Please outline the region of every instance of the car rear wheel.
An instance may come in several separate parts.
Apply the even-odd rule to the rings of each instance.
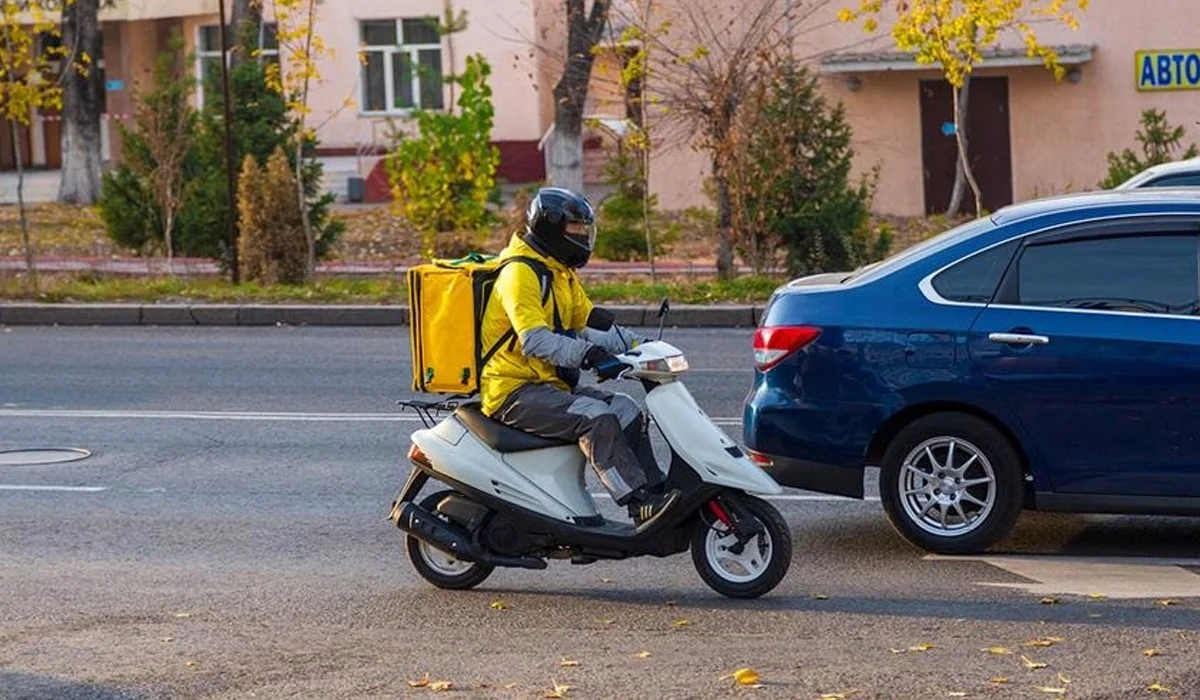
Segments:
[[[881,499],[890,521],[900,534],[915,545],[929,551],[944,554],[963,554],[984,551],[1008,534],[1019,516],[1023,498],[1023,472],[1021,459],[1008,439],[988,423],[972,416],[958,413],[940,413],[924,417],[906,427],[893,439],[884,456],[880,478]]]

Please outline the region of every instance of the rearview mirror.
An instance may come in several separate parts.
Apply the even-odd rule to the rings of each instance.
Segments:
[[[609,331],[615,323],[615,315],[608,310],[597,307],[593,307],[586,320],[586,327],[603,332]]]
[[[667,297],[664,297],[658,312],[658,317],[660,321],[658,337],[658,341],[662,339],[666,317],[670,310],[669,301]]]

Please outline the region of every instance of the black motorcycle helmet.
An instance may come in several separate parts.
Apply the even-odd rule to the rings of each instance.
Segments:
[[[594,248],[596,232],[595,213],[588,199],[582,195],[563,188],[547,187],[539,190],[530,203],[527,213],[527,226],[522,238],[539,253],[555,259],[568,267],[577,268],[586,265]]]

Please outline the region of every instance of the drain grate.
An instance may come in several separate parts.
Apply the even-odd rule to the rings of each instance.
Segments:
[[[0,450],[0,467],[7,466],[30,466],[47,465],[77,461],[91,457],[91,452],[81,448],[35,448]]]

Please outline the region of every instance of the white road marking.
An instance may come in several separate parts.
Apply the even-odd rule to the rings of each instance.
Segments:
[[[92,493],[105,491],[108,487],[86,487],[64,486],[40,485],[14,485],[0,484],[0,491],[42,491],[65,492],[73,492]]]
[[[872,496],[868,496],[863,499],[857,499],[833,495],[805,494],[782,494],[780,495],[770,495],[762,496],[765,500],[772,501],[833,501],[856,502],[878,502],[880,498]],[[606,499],[612,499],[611,495],[607,493],[591,493],[592,498]]]
[[[282,412],[216,411],[105,410],[40,409],[0,409],[0,419],[11,418],[88,419],[161,420],[257,421],[326,422],[385,422],[389,423],[420,422],[420,417],[410,413],[316,413]],[[733,417],[718,417],[709,419],[718,426],[741,426],[741,419]]]
[[[1093,557],[1062,555],[1021,555],[946,556],[930,554],[923,558],[929,561],[973,561],[986,563],[1032,582],[1025,583],[976,582],[977,585],[1018,589],[1037,595],[1098,595],[1114,599],[1200,597],[1200,576],[1181,567],[1200,567],[1200,559],[1135,557]]]

